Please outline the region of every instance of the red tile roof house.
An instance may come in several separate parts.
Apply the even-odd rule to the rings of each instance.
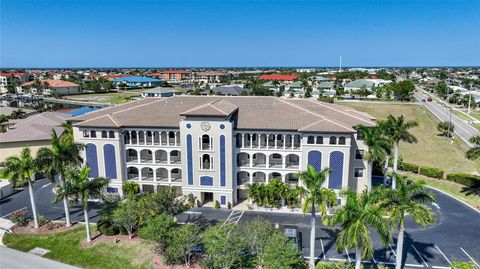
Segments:
[[[7,85],[11,83],[14,77],[17,78],[17,79],[19,83],[23,83],[28,81],[28,75],[27,73],[17,72],[0,72],[0,93],[5,93],[7,90]]]
[[[63,95],[80,93],[80,85],[71,82],[60,80],[51,79],[47,79],[45,80],[41,80],[42,83],[48,83],[49,87],[48,89],[43,92],[48,94],[50,94],[54,93]],[[29,81],[31,82],[24,83],[20,86],[27,88],[28,87],[32,87],[35,81]],[[38,90],[34,88],[31,89],[32,92],[38,92]]]
[[[300,77],[299,75],[295,74],[288,75],[282,74],[264,74],[259,76],[259,80],[268,80],[277,81],[290,82],[290,83],[294,81],[296,79]]]

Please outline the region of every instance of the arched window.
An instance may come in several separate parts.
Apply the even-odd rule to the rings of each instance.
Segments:
[[[126,144],[130,144],[131,142],[130,134],[127,130],[124,134],[124,143]]]
[[[323,136],[317,136],[316,139],[316,144],[323,144]]]
[[[102,131],[101,134],[102,139],[103,138],[107,138],[107,131]]]
[[[203,154],[201,158],[201,169],[206,170],[212,170],[213,168],[213,158],[208,154]]]
[[[200,146],[201,150],[211,150],[212,148],[211,139],[209,135],[205,134],[201,136],[201,142]]]
[[[139,130],[138,135],[139,144],[144,144],[145,142],[145,138],[144,131],[140,131]]]
[[[147,145],[151,145],[152,143],[153,136],[151,131],[147,131],[146,134],[146,143]]]
[[[330,136],[329,143],[331,145],[336,145],[337,143],[337,138],[333,136],[331,138]]]
[[[345,145],[346,143],[346,138],[342,136],[343,137],[339,137],[338,144],[341,145]]]
[[[137,144],[138,140],[137,142],[137,133],[136,131],[132,131],[131,134],[131,138],[132,144]]]
[[[168,133],[168,139],[169,143],[167,143],[171,146],[174,146],[175,144],[175,132],[171,131],[169,132]]]
[[[96,138],[96,131],[92,130],[90,132],[90,137],[92,138]]]
[[[309,136],[307,139],[307,144],[314,144],[314,138],[315,140],[314,136]]]
[[[115,134],[114,131],[109,131],[109,138],[115,138]]]

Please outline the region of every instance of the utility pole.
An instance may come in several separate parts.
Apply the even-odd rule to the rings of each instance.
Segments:
[[[453,108],[451,103],[450,102],[450,90],[447,85],[448,96],[447,94],[447,103],[451,104],[450,105],[450,109],[449,118],[448,123],[449,121],[448,128],[448,136],[450,139],[451,135],[451,124],[452,114],[452,110]]]

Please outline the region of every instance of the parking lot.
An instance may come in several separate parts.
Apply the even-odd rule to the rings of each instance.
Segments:
[[[467,206],[439,192],[434,191],[437,197],[436,203],[431,206],[437,217],[437,224],[424,229],[420,227],[407,217],[406,224],[403,263],[405,267],[416,268],[431,268],[442,269],[451,268],[451,261],[470,261],[480,268],[480,214]],[[179,223],[193,222],[202,225],[227,222],[234,223],[240,223],[261,217],[267,219],[273,224],[278,224],[282,232],[286,226],[296,228],[301,237],[303,254],[307,258],[309,254],[309,237],[310,233],[309,216],[300,214],[245,211],[235,211],[222,209],[202,208],[195,208],[183,213],[177,217]],[[315,253],[316,259],[324,261],[355,261],[355,255],[353,251],[342,250],[338,253],[335,241],[338,229],[318,224],[316,231],[316,246]],[[384,247],[376,234],[372,233],[374,245],[374,254],[372,259],[361,261],[365,263],[394,266],[396,257],[396,233],[392,243]]]

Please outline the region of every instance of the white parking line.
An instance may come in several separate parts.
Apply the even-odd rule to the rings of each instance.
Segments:
[[[423,263],[428,269],[429,266],[428,265],[419,252],[413,244],[412,245],[412,246],[415,251],[421,259]]]
[[[432,266],[432,268],[437,269],[451,269],[451,267],[437,266]]]
[[[345,246],[345,251],[349,262],[351,262],[351,259],[348,252],[347,248]]]
[[[466,252],[461,246],[460,248],[472,261],[476,266],[480,268],[480,265]]]
[[[439,205],[437,203],[433,202],[432,201],[432,205],[433,205],[439,209],[441,209]]]
[[[323,241],[324,240],[320,239],[322,250],[322,256],[323,260],[326,260],[326,256],[324,246]]]
[[[200,215],[203,213],[200,212],[190,211],[186,211],[183,213],[190,214]]]
[[[3,218],[8,217],[10,215],[19,211],[21,211],[25,209],[27,209],[27,207],[23,207],[23,208],[13,211],[1,217]]]
[[[345,262],[348,260],[341,258],[330,258],[327,260],[334,261],[341,261]]]
[[[405,264],[405,266],[411,267],[415,267],[422,268],[424,267],[424,265],[416,264]]]
[[[394,250],[390,244],[389,243],[389,248],[390,248],[394,255],[395,257],[396,255],[396,254]]]
[[[47,187],[51,185],[52,183],[51,182],[46,184],[40,187],[42,188],[42,189]]]
[[[439,248],[439,247],[435,245],[435,247],[442,255],[447,261],[449,264],[450,266],[451,264],[450,260],[445,256],[445,255]]]

